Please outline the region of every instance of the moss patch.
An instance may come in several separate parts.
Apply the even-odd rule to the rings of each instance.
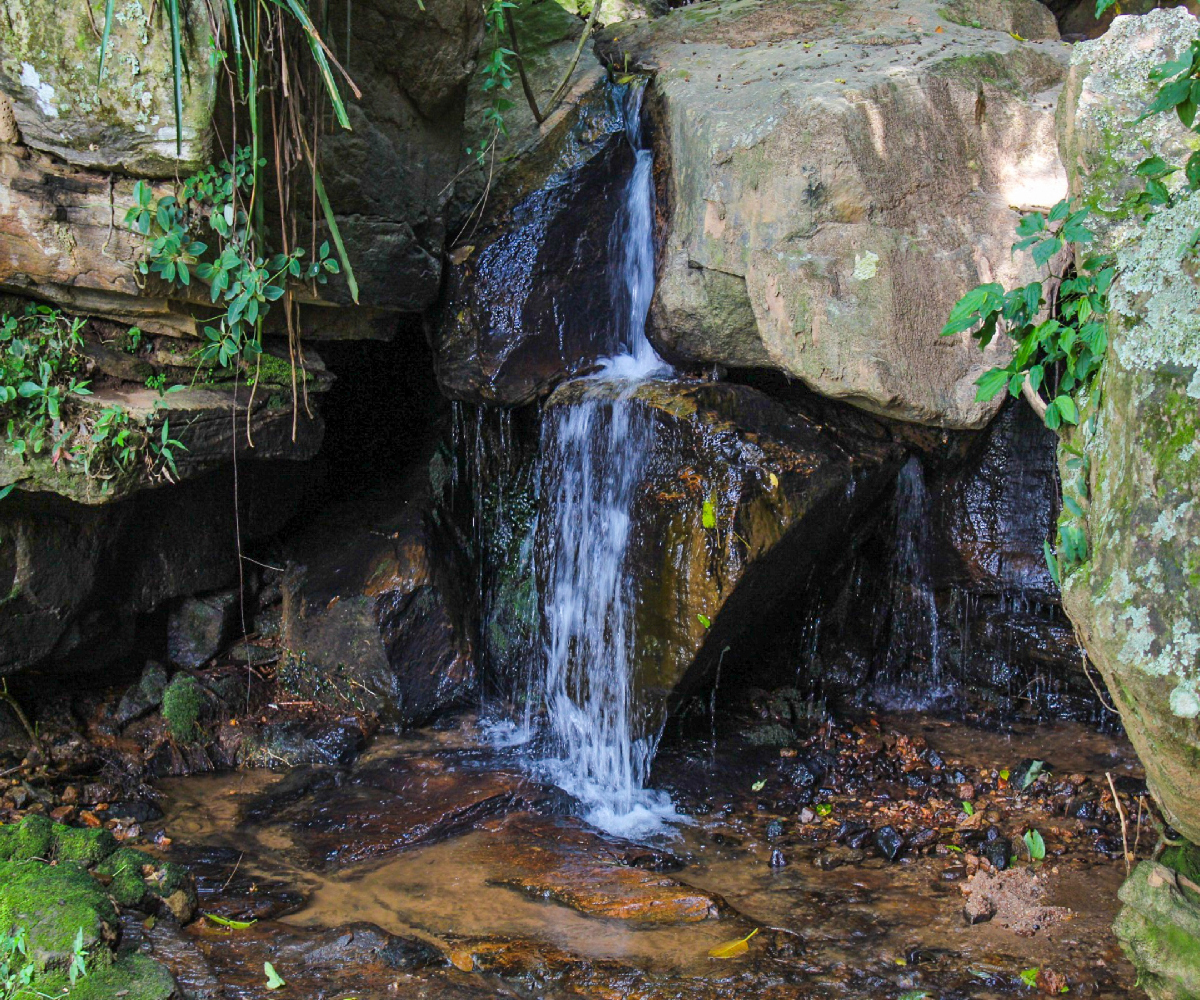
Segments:
[[[185,742],[196,739],[200,735],[199,720],[204,703],[204,695],[199,683],[188,674],[180,673],[171,682],[163,693],[162,706],[162,714],[174,739]]]
[[[49,865],[39,861],[11,861],[0,863],[0,927],[7,931],[22,927],[26,929],[32,956],[40,968],[66,967],[71,958],[76,935],[82,928],[84,945],[97,963],[105,963],[109,953],[103,945],[117,937],[118,913],[100,884],[83,868],[71,863]]]

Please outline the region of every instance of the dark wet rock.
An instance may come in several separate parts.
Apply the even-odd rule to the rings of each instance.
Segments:
[[[747,385],[681,381],[641,383],[632,393],[639,419],[652,422],[655,444],[633,506],[628,566],[637,616],[634,684],[642,731],[655,731],[668,707],[677,706],[714,677],[724,651],[723,675],[733,677],[758,665],[757,647],[774,631],[781,604],[829,554],[847,542],[855,521],[890,484],[903,453],[874,420],[848,411],[836,432],[797,406],[786,406]],[[562,407],[593,407],[600,434],[611,416],[614,385],[577,380],[558,388],[547,403],[542,429],[552,434]],[[704,504],[710,504],[712,527],[705,528]],[[555,489],[554,469],[542,491]]]
[[[243,766],[277,768],[288,768],[303,765],[345,765],[351,763],[365,743],[364,733],[355,719],[343,723],[291,721],[257,726],[241,742],[237,761]]]
[[[455,543],[429,516],[414,505],[385,521],[330,519],[294,545],[293,560],[284,581],[283,630],[287,654],[278,674],[283,689],[333,709],[414,724],[429,720],[441,711],[465,703],[476,691],[477,677],[461,599],[463,574]]]
[[[137,617],[178,598],[226,586],[236,579],[237,540],[233,515],[231,474],[221,471],[164,489],[143,492],[116,504],[90,506],[44,495],[10,494],[0,513],[0,590],[8,597],[0,608],[0,675],[46,662],[57,674],[102,670],[132,648]],[[239,464],[239,507],[241,539],[244,545],[278,530],[295,511],[308,483],[301,463],[244,461]]]
[[[281,963],[312,969],[331,968],[341,964],[380,964],[389,969],[408,970],[421,968],[434,964],[444,964],[445,958],[439,950],[426,942],[389,934],[372,923],[356,922],[329,929],[312,936],[294,934],[286,936],[276,944],[278,959]]]
[[[681,871],[686,867],[686,863],[676,855],[660,850],[640,848],[627,851],[620,857],[623,863],[646,871],[670,873]]]
[[[837,846],[815,855],[812,862],[815,867],[826,872],[831,871],[846,864],[857,864],[865,860],[865,854],[860,850]]]
[[[205,913],[213,913],[226,919],[266,921],[286,916],[301,909],[307,900],[305,894],[292,884],[246,869],[244,853],[230,848],[194,846],[176,843],[171,846],[168,857],[188,870],[194,880],[200,910]]]
[[[239,591],[234,589],[181,600],[171,610],[168,617],[167,648],[170,661],[179,666],[193,668],[201,666],[217,654],[233,635],[238,626],[240,611]]]
[[[788,860],[784,853],[778,849],[773,849],[770,856],[769,865],[773,868],[781,868],[788,865]]]
[[[115,724],[119,729],[152,711],[161,704],[163,694],[168,682],[168,673],[162,665],[152,661],[146,664],[138,683],[130,687],[122,697],[112,717]]]
[[[906,847],[905,838],[893,827],[889,825],[880,828],[874,832],[873,840],[876,847],[882,855],[890,861],[895,861]]]
[[[610,234],[634,161],[614,98],[602,85],[585,101],[573,123],[563,131],[556,162],[546,171],[549,178],[474,237],[465,259],[450,268],[446,312],[434,335],[435,366],[442,391],[453,399],[511,405],[530,401],[569,374],[581,372],[612,351],[612,297],[609,282]]]
[[[917,830],[907,838],[908,846],[915,850],[926,847],[936,842],[938,838],[938,832],[925,826]]]
[[[776,840],[783,836],[784,831],[784,827],[782,822],[778,820],[773,820],[768,825],[766,831],[766,836],[768,840]]]
[[[363,769],[340,789],[319,792],[312,800],[306,798],[272,812],[262,800],[255,810],[267,809],[272,822],[290,824],[299,843],[318,861],[328,865],[344,865],[441,839],[465,831],[477,823],[512,811],[540,808],[550,812],[565,811],[569,802],[564,793],[517,772],[468,768],[450,757],[429,756],[403,758]]]
[[[622,853],[629,848],[623,842],[597,834],[570,817],[553,818],[517,814],[486,824],[490,836],[478,852],[479,862],[490,867],[489,882],[511,887],[534,898],[548,898],[588,915],[605,917],[639,925],[691,923],[717,918],[727,906],[721,898],[660,875],[648,873],[621,863]]]
[[[792,772],[792,780],[794,784],[802,788],[811,788],[819,784],[825,776],[826,770],[822,762],[816,758],[809,758],[797,762]]]
[[[1012,854],[1012,842],[1007,838],[1001,836],[986,840],[980,852],[997,870],[1003,870],[1008,867]]]

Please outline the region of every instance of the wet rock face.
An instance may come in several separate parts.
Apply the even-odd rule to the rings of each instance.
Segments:
[[[1183,52],[1197,35],[1197,20],[1182,9],[1116,19],[1106,37],[1077,47],[1061,113],[1063,148],[1074,192],[1109,214],[1100,234],[1100,247],[1116,252],[1119,276],[1110,295],[1109,352],[1101,378],[1099,406],[1090,410],[1070,442],[1090,457],[1085,515],[1091,560],[1067,573],[1063,586],[1064,606],[1081,633],[1090,656],[1104,676],[1131,739],[1147,769],[1148,784],[1173,825],[1193,841],[1200,840],[1200,669],[1197,659],[1200,613],[1195,582],[1200,565],[1196,539],[1200,531],[1200,294],[1191,264],[1181,260],[1178,250],[1200,224],[1200,196],[1188,194],[1143,224],[1114,210],[1129,185],[1132,166],[1153,153],[1180,164],[1194,138],[1173,116],[1159,115],[1134,123],[1157,89],[1146,79],[1152,67]],[[1079,473],[1063,468],[1064,484],[1075,488]]]
[[[283,588],[283,636],[288,655],[280,677],[287,690],[331,708],[411,723],[425,722],[441,710],[463,703],[475,691],[477,682],[471,643],[465,630],[460,571],[452,543],[441,534],[429,515],[411,506],[393,520],[351,526],[325,526],[298,543]]]
[[[450,271],[446,313],[434,337],[435,367],[442,392],[454,399],[512,405],[530,401],[567,375],[577,373],[608,352],[611,304],[609,267],[611,230],[633,165],[613,93],[600,86],[590,94],[564,136],[542,184],[491,223],[491,230],[474,238],[468,257]]]
[[[467,88],[483,31],[482,9],[473,0],[450,0],[424,10],[387,0],[337,0],[328,8],[331,40],[364,96],[346,103],[353,130],[333,129],[320,140],[323,177],[341,232],[348,245],[364,304],[393,310],[419,311],[432,304],[440,290],[443,246],[446,238],[444,214],[464,144],[464,113]],[[328,286],[341,305],[350,304],[348,289],[339,281]]]
[[[725,646],[739,647],[772,622],[798,585],[833,562],[861,516],[890,484],[904,452],[875,421],[854,415],[836,432],[748,387],[729,383],[647,382],[633,390],[633,397],[656,427],[654,450],[633,504],[628,576],[637,616],[634,685],[641,703],[643,732],[656,730],[667,695],[678,701],[711,676]],[[612,387],[578,382],[563,387],[549,399],[548,420],[560,406],[586,398],[603,400]],[[541,495],[553,495],[553,482],[545,482]]]
[[[660,123],[659,158],[672,164],[665,190],[671,213],[652,317],[653,334],[668,351],[687,360],[746,368],[767,367],[795,376],[812,389],[882,415],[948,428],[981,428],[1000,404],[976,402],[974,381],[987,367],[1004,361],[1009,346],[997,339],[985,354],[966,336],[945,340],[938,335],[956,298],[982,280],[1017,285],[1033,277],[1010,251],[1017,216],[1010,206],[1052,205],[1065,191],[1050,108],[1064,72],[1065,47],[1056,41],[1018,42],[1010,34],[956,25],[933,4],[909,3],[894,7],[864,1],[846,5],[724,5],[703,19],[685,8],[647,25],[611,28],[601,46],[609,60],[656,69],[654,111]],[[1044,37],[1057,37],[1047,22]]]

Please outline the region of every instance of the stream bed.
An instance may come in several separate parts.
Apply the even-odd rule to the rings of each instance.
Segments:
[[[578,819],[579,804],[529,775],[520,748],[497,749],[473,717],[443,729],[377,739],[353,766],[191,777],[159,782],[168,803],[162,826],[168,855],[188,864],[197,879],[203,912],[252,925],[238,929],[203,919],[180,931],[150,930],[144,944],[197,996],[267,997],[261,965],[269,960],[298,996],[336,1000],[352,997],[698,997],[985,998],[1068,991],[1075,996],[1128,997],[1136,981],[1110,930],[1123,877],[1121,826],[1110,788],[1129,806],[1140,800],[1142,773],[1126,741],[1071,722],[986,730],[909,712],[814,724],[783,746],[761,745],[754,730],[726,720],[718,739],[668,737],[655,764],[652,785],[670,791],[680,820],[637,842],[601,832]],[[1129,817],[1125,832],[1147,854],[1153,833]],[[1021,833],[1034,828],[1044,840],[1045,859],[1033,861]],[[754,932],[739,955],[716,959],[709,951]]]

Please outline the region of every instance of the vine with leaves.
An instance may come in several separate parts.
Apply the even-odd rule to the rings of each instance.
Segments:
[[[1079,422],[1082,410],[1091,405],[1093,423],[1100,398],[1097,377],[1107,353],[1108,294],[1118,275],[1113,257],[1086,252],[1095,235],[1086,224],[1091,209],[1063,200],[1046,213],[1027,213],[1020,218],[1014,252],[1029,250],[1037,267],[1046,269],[1045,278],[1008,291],[996,282],[975,287],[957,301],[942,332],[945,337],[967,332],[985,349],[999,332],[1014,340],[1014,353],[1007,365],[990,368],[977,381],[977,399],[987,401],[1006,389],[1011,396],[1024,396],[1049,428],[1059,432],[1067,456],[1063,466],[1074,476],[1063,484],[1062,501],[1066,516],[1059,520],[1056,543],[1044,542],[1044,555],[1054,581],[1060,586],[1063,573],[1087,561],[1089,554],[1085,515],[1090,500],[1089,457],[1066,438],[1065,431]],[[1126,194],[1118,212],[1143,221],[1178,202],[1179,193],[1200,191],[1200,153],[1197,149],[1180,168],[1155,154],[1139,163],[1133,173],[1142,185]],[[1200,36],[1179,57],[1153,68],[1148,79],[1159,86],[1154,98],[1135,123],[1172,110],[1184,126],[1200,135]],[[1200,244],[1198,227],[1178,250],[1181,259],[1195,253]],[[1185,183],[1172,190],[1167,180],[1182,170]],[[1112,0],[1099,0],[1097,18],[1112,4]]]

